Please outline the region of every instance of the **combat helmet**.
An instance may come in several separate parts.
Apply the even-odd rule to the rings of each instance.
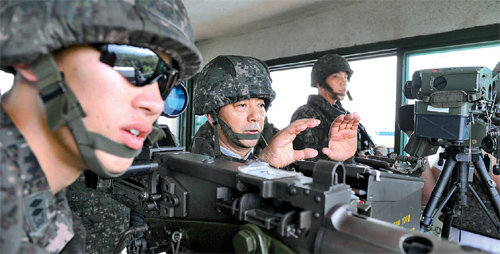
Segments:
[[[112,174],[103,169],[95,154],[96,148],[117,156],[131,158],[136,156],[140,151],[134,150],[100,135],[87,130],[82,119],[86,114],[57,67],[51,53],[73,45],[90,44],[123,44],[145,48],[166,54],[172,57],[178,70],[179,79],[187,79],[199,70],[201,63],[201,56],[195,45],[190,23],[181,0],[153,0],[131,1],[124,0],[102,1],[85,0],[73,1],[57,0],[45,1],[33,0],[23,1],[14,0],[10,1],[2,1],[0,9],[0,69],[12,72],[12,65],[22,63],[31,65],[34,73],[37,78],[40,95],[47,109],[48,126],[53,130],[62,125],[67,125],[71,131],[83,158],[89,168],[102,176],[115,177],[121,174]]]
[[[348,75],[348,79],[350,79],[354,71],[351,69],[349,64],[345,58],[337,54],[328,54],[320,57],[314,64],[311,73],[311,86],[316,88],[316,84],[325,85],[325,79],[330,75],[337,72],[341,71],[345,71]]]
[[[202,115],[213,111],[225,105],[250,98],[260,98],[264,100],[266,105],[266,111],[276,95],[271,86],[271,79],[268,67],[265,63],[258,59],[252,57],[229,55],[223,55],[215,58],[206,65],[199,74],[196,83],[196,88],[194,92],[194,113],[198,115]]]
[[[271,86],[272,81],[269,70],[266,64],[260,60],[252,57],[229,55],[223,55],[217,57],[208,63],[202,70],[197,78],[193,101],[194,113],[198,115],[210,114],[221,128],[227,135],[233,143],[241,147],[246,147],[238,140],[250,140],[259,139],[261,133],[255,134],[248,134],[234,133],[228,125],[217,116],[217,112],[219,108],[225,105],[239,101],[252,98],[259,98],[264,100],[266,111],[274,99],[276,95]],[[218,131],[215,131],[215,151],[217,156],[219,147],[218,142]]]

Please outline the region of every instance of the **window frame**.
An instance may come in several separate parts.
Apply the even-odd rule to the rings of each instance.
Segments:
[[[405,140],[396,123],[398,122],[397,109],[404,101],[403,88],[406,77],[407,64],[406,55],[410,52],[414,52],[420,50],[438,50],[447,47],[462,47],[469,45],[500,42],[500,24],[494,24],[490,25],[482,26],[429,35],[425,35],[394,40],[334,49],[306,54],[267,60],[266,62],[270,68],[271,71],[297,68],[301,67],[312,66],[317,59],[325,54],[335,53],[344,56],[348,61],[364,59],[395,54],[397,58],[396,71],[396,94],[397,94],[395,107],[396,113],[394,127],[395,152],[401,154],[403,150]],[[188,147],[191,141],[191,137],[195,135],[194,116],[191,104],[181,118],[179,138],[182,145]],[[194,81],[190,80],[188,83],[188,90],[192,99],[192,93],[194,86]]]
[[[317,58],[325,54],[335,53],[344,56],[348,61],[365,59],[391,55],[395,54],[397,58],[396,71],[397,75],[396,80],[396,100],[395,109],[394,138],[395,142],[394,149],[396,153],[402,154],[406,141],[404,137],[405,134],[400,131],[397,123],[399,120],[397,108],[405,102],[403,88],[407,75],[408,68],[407,55],[414,52],[427,52],[458,49],[479,45],[486,45],[500,42],[500,36],[498,32],[500,28],[500,24],[483,26],[458,30],[442,33],[395,40],[330,50],[308,54],[269,60],[265,62],[269,65],[271,71],[278,70],[283,70],[304,67],[313,65]]]

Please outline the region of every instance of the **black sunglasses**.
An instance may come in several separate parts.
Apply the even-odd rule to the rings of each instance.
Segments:
[[[110,44],[98,44],[93,46],[101,52],[100,61],[112,67],[121,74],[132,84],[141,87],[158,81],[161,96],[165,101],[173,86],[177,83],[179,75],[179,71],[175,68],[164,62],[163,59],[150,49],[126,45]]]

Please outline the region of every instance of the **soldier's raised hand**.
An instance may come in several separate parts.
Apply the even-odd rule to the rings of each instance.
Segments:
[[[360,120],[360,116],[356,113],[351,113],[346,115],[341,115],[335,119],[330,128],[329,135],[329,146],[322,149],[323,153],[328,156],[329,159],[337,161],[343,161],[351,157],[355,154],[357,147],[357,130]]]
[[[316,157],[319,152],[314,149],[308,148],[301,150],[293,150],[293,141],[298,134],[308,128],[314,128],[320,124],[320,120],[314,119],[300,119],[295,121],[275,135],[274,136],[268,146],[260,153],[258,157],[272,166],[278,168],[284,167],[298,160]]]

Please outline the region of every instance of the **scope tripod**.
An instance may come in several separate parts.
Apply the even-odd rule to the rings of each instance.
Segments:
[[[423,212],[421,222],[421,231],[430,226],[440,210],[444,215],[444,219],[441,237],[448,239],[451,228],[456,205],[461,208],[467,205],[467,189],[470,190],[488,216],[499,233],[500,231],[500,226],[491,213],[486,207],[468,180],[470,162],[472,162],[480,178],[486,186],[487,192],[496,214],[496,218],[500,220],[500,197],[482,159],[481,152],[478,148],[472,148],[470,152],[471,158],[469,159],[468,148],[461,146],[445,147],[446,162],[435,186],[432,191],[431,196]],[[439,202],[445,190],[447,191],[445,197]],[[435,209],[439,203],[438,210]],[[460,216],[464,216],[462,212]]]

